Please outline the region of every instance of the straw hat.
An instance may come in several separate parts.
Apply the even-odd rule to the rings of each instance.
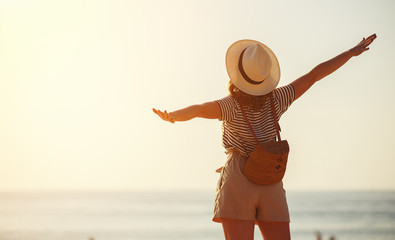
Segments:
[[[242,91],[248,94],[256,96],[264,95],[275,89],[278,84],[280,77],[280,69],[278,61],[274,53],[265,45],[257,41],[251,40],[241,40],[232,44],[229,48],[226,54],[226,65],[228,74],[232,83]]]

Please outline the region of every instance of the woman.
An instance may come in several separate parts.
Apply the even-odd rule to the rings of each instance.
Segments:
[[[292,103],[301,96],[316,82],[338,69],[351,58],[365,52],[376,37],[375,33],[352,48],[329,60],[318,65],[309,72],[286,86],[276,88],[280,77],[280,71],[278,62],[273,52],[266,46],[259,42],[251,40],[242,40],[230,45],[226,55],[226,64],[228,73],[230,77],[229,88],[230,95],[219,100],[191,106],[172,112],[153,110],[161,119],[173,123],[177,121],[187,121],[197,117],[209,119],[217,119],[222,121],[223,137],[223,144],[227,151],[227,162],[222,170],[216,193],[213,221],[222,223],[225,236],[227,240],[240,239],[244,240],[253,239],[255,223],[258,225],[265,240],[290,239],[289,216],[285,194],[282,181],[268,185],[258,185],[248,180],[241,171],[248,157],[256,145],[255,139],[246,121],[248,119],[259,142],[268,142],[275,141],[276,131],[273,114],[279,119]],[[276,111],[270,110],[272,105]]]

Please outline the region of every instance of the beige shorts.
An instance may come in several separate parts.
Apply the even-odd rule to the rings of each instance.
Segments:
[[[258,185],[249,181],[242,173],[241,170],[245,163],[247,158],[240,154],[237,149],[233,148],[227,150],[227,161],[222,169],[216,192],[213,220],[215,222],[221,222],[222,218],[236,219],[241,220],[250,220],[270,222],[289,222],[289,214],[285,192],[282,181],[278,183],[270,185]]]

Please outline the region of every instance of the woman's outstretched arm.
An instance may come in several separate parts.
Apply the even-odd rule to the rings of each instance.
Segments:
[[[172,112],[168,113],[166,110],[163,112],[154,108],[153,107],[153,112],[157,114],[160,118],[166,121],[173,123],[176,121],[187,121],[197,117],[209,119],[220,119],[221,115],[221,113],[219,105],[217,102],[213,101],[198,105],[194,105]]]
[[[305,93],[313,84],[321,79],[334,72],[348,61],[351,57],[357,56],[366,51],[370,49],[367,47],[371,44],[376,37],[376,33],[367,38],[363,38],[363,40],[354,47],[348,50],[329,60],[318,65],[314,68],[308,73],[297,79],[291,83],[295,90],[295,100]]]

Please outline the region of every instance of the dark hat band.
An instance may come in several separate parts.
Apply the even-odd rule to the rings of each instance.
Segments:
[[[248,76],[245,72],[242,64],[242,60],[244,53],[247,48],[245,48],[240,55],[238,66],[240,72],[244,79],[248,82],[252,84],[257,85],[263,82],[266,79],[260,80],[262,81],[255,81],[248,77]]]

